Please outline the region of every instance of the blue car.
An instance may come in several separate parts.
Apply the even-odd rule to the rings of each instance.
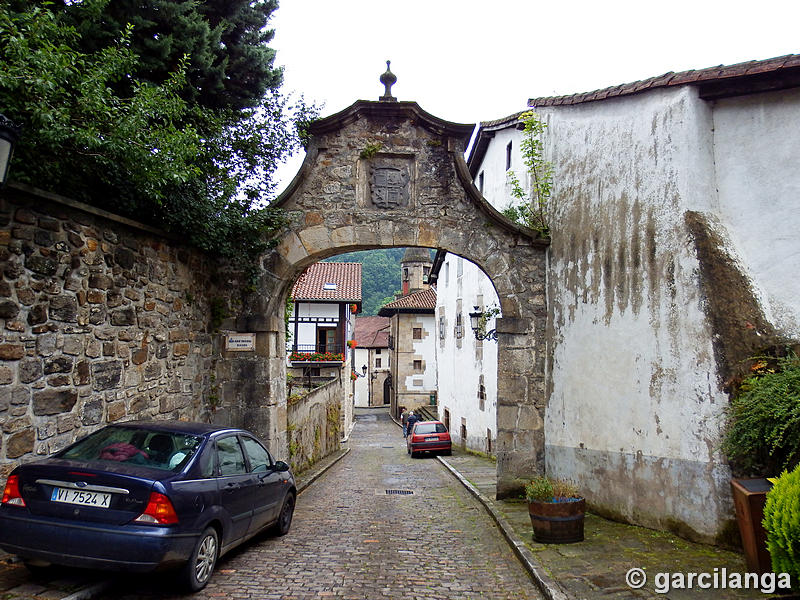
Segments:
[[[138,572],[174,569],[188,589],[196,592],[208,583],[218,557],[267,528],[279,536],[289,532],[297,494],[294,478],[287,463],[275,460],[253,434],[243,430],[198,423],[174,421],[132,422],[106,426],[46,459],[18,466],[8,477],[0,507],[0,547],[21,557],[32,569],[50,564]]]

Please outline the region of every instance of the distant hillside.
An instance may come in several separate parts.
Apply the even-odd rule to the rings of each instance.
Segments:
[[[362,315],[375,315],[382,305],[394,299],[394,294],[401,289],[400,262],[405,252],[405,248],[392,248],[386,249],[353,252],[336,256],[328,259],[323,262],[362,262]]]

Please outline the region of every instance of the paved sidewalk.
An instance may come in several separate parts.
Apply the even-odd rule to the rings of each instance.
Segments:
[[[507,539],[546,596],[553,600],[607,598],[667,598],[674,600],[693,598],[734,599],[770,597],[759,590],[725,589],[699,589],[696,580],[693,589],[666,589],[663,574],[709,573],[724,579],[723,573],[746,573],[743,555],[712,546],[692,543],[671,534],[614,522],[589,514],[585,518],[585,542],[570,544],[540,544],[533,541],[531,524],[526,503],[521,500],[496,500],[495,462],[489,458],[455,450],[452,457],[437,457],[484,505],[503,530]],[[648,578],[643,588],[635,590],[626,585],[626,573],[633,568],[643,569]]]

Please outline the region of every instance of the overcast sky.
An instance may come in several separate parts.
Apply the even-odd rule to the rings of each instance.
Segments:
[[[471,123],[499,118],[524,109],[528,98],[584,92],[678,71],[800,53],[800,0],[768,0],[745,2],[708,0],[634,1],[551,0],[546,2],[519,0],[398,0],[282,0],[271,22],[277,33],[271,46],[277,50],[276,64],[284,67],[284,91],[302,93],[308,101],[323,105],[322,117],[340,111],[359,99],[377,100],[384,90],[378,79],[388,59],[398,80],[392,92],[400,101],[414,100],[425,110],[450,122]],[[279,171],[280,192],[298,170],[302,157],[296,157]]]

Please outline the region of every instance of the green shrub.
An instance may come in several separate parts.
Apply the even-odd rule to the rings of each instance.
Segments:
[[[797,583],[800,579],[800,468],[796,468],[790,472],[784,471],[767,494],[763,523],[767,536],[767,545],[771,556],[773,573],[789,573],[793,582]]]
[[[531,480],[525,487],[526,500],[544,502],[557,501],[569,498],[577,498],[581,497],[575,485],[567,481],[556,479],[552,479],[546,476],[540,476]]]
[[[732,467],[736,475],[774,475],[785,469],[790,469],[800,463],[800,359],[793,353],[786,357],[777,359],[774,368],[769,367],[766,360],[757,362],[754,366],[755,374],[745,380],[728,406],[726,418],[726,431],[722,446],[722,450],[731,462]]]

